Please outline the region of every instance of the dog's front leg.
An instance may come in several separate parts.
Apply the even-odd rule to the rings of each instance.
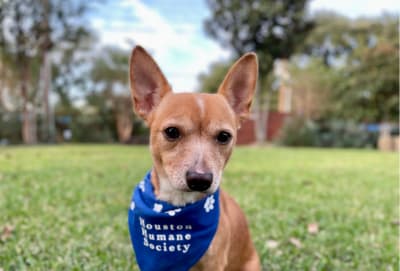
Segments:
[[[204,271],[209,270],[222,271],[226,270],[227,262],[227,257],[226,253],[218,253],[218,255],[216,255],[209,250],[213,247],[210,247],[209,249],[196,265],[191,268],[190,271]]]
[[[220,224],[218,228],[214,238],[212,241],[210,246],[204,255],[196,265],[189,270],[192,271],[204,271],[209,270],[222,271],[226,270],[228,263],[228,255],[230,244],[230,232],[228,228],[224,227],[224,223],[221,223],[220,219]]]

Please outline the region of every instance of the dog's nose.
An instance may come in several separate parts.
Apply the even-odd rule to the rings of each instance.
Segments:
[[[211,173],[200,173],[193,171],[188,171],[186,174],[186,181],[189,188],[193,191],[195,191],[202,192],[206,190],[211,186],[213,178],[213,174]]]

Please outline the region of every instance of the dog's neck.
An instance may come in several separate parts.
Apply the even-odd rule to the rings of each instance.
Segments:
[[[155,169],[152,169],[151,174],[151,181],[154,191],[154,193],[157,199],[167,202],[175,206],[184,206],[187,204],[193,203],[207,196],[205,193],[197,192],[193,192],[177,190],[170,185],[170,181],[168,179],[164,178],[158,174]]]

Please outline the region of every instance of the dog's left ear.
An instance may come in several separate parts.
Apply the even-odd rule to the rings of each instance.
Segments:
[[[258,61],[255,53],[247,53],[238,60],[232,66],[218,89],[218,93],[224,96],[240,120],[247,118],[249,114],[251,105],[255,91],[258,75]]]

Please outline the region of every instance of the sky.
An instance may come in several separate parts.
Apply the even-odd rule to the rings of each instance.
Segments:
[[[206,72],[212,63],[225,60],[230,57],[230,53],[226,48],[222,48],[217,42],[205,34],[203,26],[204,20],[210,16],[210,12],[205,1],[197,0],[123,0],[114,1],[109,0],[104,4],[96,6],[90,17],[90,22],[95,31],[97,31],[99,39],[98,46],[115,46],[125,49],[129,52],[136,43],[143,46],[154,58],[166,76],[173,89],[178,92],[187,91],[195,91],[198,87],[198,77],[200,73]],[[310,6],[310,12],[313,13],[319,10],[331,10],[352,18],[363,16],[376,16],[386,11],[400,13],[400,0],[312,0]]]

